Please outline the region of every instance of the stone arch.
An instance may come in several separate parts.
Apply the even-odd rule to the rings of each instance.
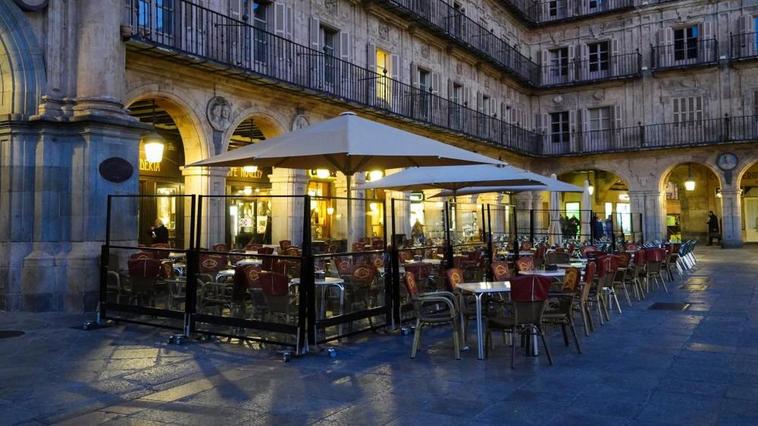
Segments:
[[[736,187],[739,187],[740,183],[747,172],[753,167],[758,165],[758,158],[751,158],[741,163],[742,167],[738,169],[733,179],[733,182]]]
[[[0,4],[0,114],[14,114],[30,116],[35,114],[41,97],[45,90],[46,84],[46,75],[43,52],[28,20],[17,6],[13,2],[3,1]]]
[[[286,122],[283,118],[264,110],[258,106],[254,106],[242,110],[238,112],[232,121],[230,126],[224,131],[222,139],[223,143],[221,152],[225,152],[228,150],[230,141],[232,136],[241,123],[251,118],[255,119],[256,126],[263,132],[266,138],[270,138],[282,135],[288,131],[288,126],[284,123]]]
[[[677,160],[666,166],[659,174],[658,189],[661,193],[665,193],[668,180],[671,174],[677,166],[691,164],[707,168],[716,178],[720,187],[723,188],[725,184],[722,173],[717,167],[716,165],[706,161],[699,161],[695,158],[687,160]]]
[[[131,90],[125,98],[127,106],[141,100],[155,99],[156,103],[166,110],[175,123],[182,139],[186,165],[215,155],[212,142],[208,136],[211,132],[206,121],[201,119],[197,112],[201,108],[194,108],[191,103],[176,93],[163,90],[157,85],[150,85]]]
[[[632,190],[632,185],[634,181],[631,175],[624,170],[614,170],[604,165],[599,165],[591,162],[589,163],[567,164],[549,171],[559,177],[562,175],[583,170],[596,170],[608,173],[611,173],[621,178],[629,190]]]

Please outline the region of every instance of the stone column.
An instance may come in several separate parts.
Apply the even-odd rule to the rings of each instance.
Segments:
[[[547,233],[547,228],[549,224],[549,219],[545,218],[545,213],[543,203],[546,197],[546,192],[540,192],[534,191],[532,198],[532,208],[535,212],[534,213],[534,222],[535,234],[540,236],[540,237]],[[548,222],[546,224],[546,219]]]
[[[351,183],[352,189],[350,197],[353,198],[352,205],[352,216],[350,224],[350,230],[351,238],[349,238],[349,244],[351,245],[353,241],[356,241],[360,238],[367,236],[366,223],[367,222],[366,213],[368,207],[365,200],[366,193],[362,186],[365,184],[365,175],[362,171],[353,175]]]
[[[532,205],[533,192],[523,192],[515,195],[515,202],[517,213],[517,232],[519,237],[528,236],[530,228],[530,212]]]
[[[386,205],[388,210],[387,213],[387,219],[390,223],[391,227],[392,207],[391,199],[395,199],[395,234],[404,234],[406,238],[410,238],[412,225],[410,221],[411,213],[410,192],[386,191],[387,202]],[[392,229],[388,228],[391,234]],[[392,236],[389,234],[388,238]]]
[[[666,230],[665,219],[666,215],[665,206],[665,193],[655,190],[649,190],[645,191],[641,191],[643,195],[642,211],[644,214],[644,237],[646,241],[658,240],[662,240],[666,238]]]
[[[629,191],[630,203],[630,209],[633,216],[632,219],[632,230],[636,241],[644,234],[644,238],[649,238],[645,230],[645,217],[647,213],[645,209],[645,197],[643,192],[639,191]],[[634,217],[641,215],[641,219],[639,221]]]
[[[202,210],[198,218],[201,224],[200,241],[201,247],[210,249],[214,244],[225,243],[226,199],[219,197],[203,198]],[[226,191],[225,185],[227,172],[227,168],[186,167],[182,171],[185,181],[185,194],[213,195],[225,195]],[[189,214],[188,201],[185,205],[185,228],[184,232],[185,240],[189,239]],[[189,241],[184,241],[186,248]]]
[[[95,1],[83,0],[78,2],[78,27],[76,80],[77,94],[74,116],[86,115],[119,116],[123,114],[122,98],[125,85],[125,46],[121,38],[120,27],[124,6],[122,0],[101,0]]]
[[[742,247],[743,243],[742,228],[742,213],[741,200],[739,188],[726,188],[721,190],[722,216],[721,231],[722,237],[721,244],[723,248],[737,248]]]
[[[309,218],[305,218],[303,214],[303,202],[301,197],[272,197],[271,201],[272,211],[272,243],[276,244],[281,240],[290,240],[295,245],[302,246],[303,221],[306,220],[309,227]],[[272,186],[271,195],[302,195],[306,193],[308,179],[304,170],[275,168],[269,178]]]

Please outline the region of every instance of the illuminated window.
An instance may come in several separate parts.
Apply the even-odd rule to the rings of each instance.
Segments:
[[[377,78],[377,97],[389,103],[391,100],[391,83],[389,80],[391,76],[391,56],[389,52],[376,48],[376,71],[379,75]]]

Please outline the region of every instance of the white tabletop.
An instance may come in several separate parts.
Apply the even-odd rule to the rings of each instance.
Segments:
[[[574,262],[570,263],[564,263],[557,264],[555,265],[559,268],[583,268],[585,265],[585,263],[579,262]]]
[[[566,273],[565,269],[559,269],[554,271],[542,270],[523,271],[519,271],[519,275],[535,275],[547,277],[563,277]]]
[[[182,252],[170,252],[168,256],[170,258],[184,258],[186,257],[186,253]]]
[[[315,279],[315,285],[339,285],[344,284],[344,280],[340,278],[334,277],[326,277],[322,279]],[[290,285],[300,285],[300,278],[292,278],[290,281]]]
[[[254,259],[249,258],[243,259],[242,259],[235,263],[236,266],[251,265],[262,265],[263,261],[262,259],[252,258]]]
[[[403,263],[407,264],[424,263],[435,265],[437,265],[441,264],[442,260],[440,259],[425,258],[420,261],[410,260]]]
[[[494,282],[487,282],[465,283],[458,284],[455,289],[460,289],[467,292],[474,293],[493,293],[510,292],[510,281],[496,281]]]

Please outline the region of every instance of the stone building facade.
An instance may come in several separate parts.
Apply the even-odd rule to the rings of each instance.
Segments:
[[[140,104],[170,118],[186,164],[229,150],[233,141],[246,139],[240,127],[253,122],[259,138],[269,138],[350,109],[377,120],[485,154],[545,174],[609,172],[625,185],[632,211],[645,213],[644,232],[647,239],[666,238],[671,182],[684,165],[700,167],[717,194],[703,193],[689,227],[700,230],[706,210],[714,209],[722,218],[722,245],[740,247],[752,228],[744,213],[758,156],[757,1],[682,0],[515,1],[311,0],[0,0],[0,306],[7,309],[52,310],[90,308],[95,301],[99,247],[104,238],[106,194],[132,194],[140,192],[140,138],[154,126],[135,107]],[[179,168],[184,193],[224,194],[230,177],[224,169]],[[268,179],[272,193],[304,193],[311,178],[306,171],[274,169]],[[209,205],[202,241],[209,245],[223,238],[224,206]],[[97,168],[110,157],[125,158],[135,172],[118,184],[104,179]],[[521,194],[516,202],[523,207],[543,208],[548,200],[543,194]],[[283,226],[299,207],[285,204],[274,207]],[[345,195],[344,177],[336,176],[335,195]],[[722,163],[724,152],[736,155],[736,166]],[[279,228],[283,238],[298,236],[298,229]],[[597,194],[595,208],[607,201]]]

